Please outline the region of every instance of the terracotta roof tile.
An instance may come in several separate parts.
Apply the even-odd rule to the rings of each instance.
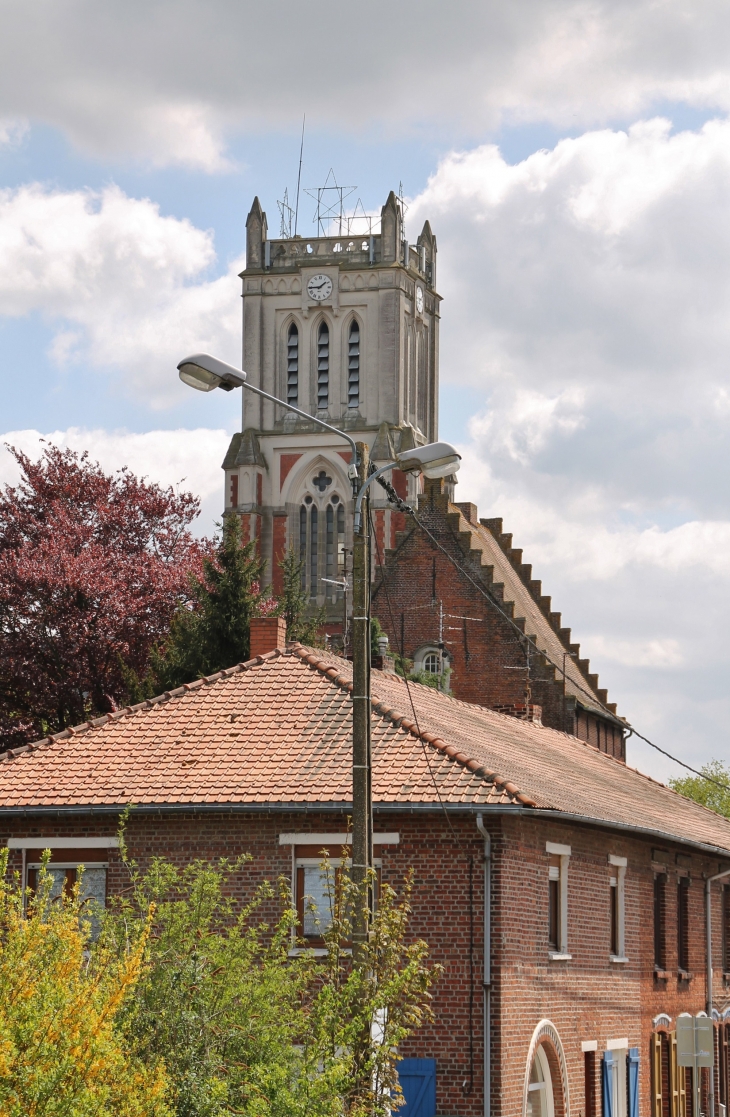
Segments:
[[[221,804],[347,804],[351,794],[351,665],[328,654],[294,645],[285,653],[275,652],[151,700],[5,754],[0,760],[0,811],[82,806]],[[556,810],[611,824],[641,828],[730,851],[730,823],[571,736],[456,700],[416,683],[408,688],[400,677],[374,671],[372,681],[373,796],[380,804],[525,807]]]

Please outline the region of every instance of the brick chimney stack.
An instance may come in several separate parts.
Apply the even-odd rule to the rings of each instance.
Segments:
[[[286,622],[283,617],[275,616],[253,618],[250,623],[250,655],[251,659],[278,649],[284,651],[286,644]]]

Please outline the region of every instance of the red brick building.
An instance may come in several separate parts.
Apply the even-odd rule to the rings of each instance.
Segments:
[[[447,494],[454,487],[442,481],[426,483],[426,491],[418,497],[418,519],[402,516],[394,547],[376,549],[381,560],[373,592],[373,610],[389,636],[390,646],[414,661],[416,668],[438,669],[441,655],[447,669],[451,693],[460,698],[569,732],[617,758],[625,760],[625,725],[584,657],[540,583],[532,577],[532,565],[522,562],[523,550],[512,547],[512,536],[503,532],[502,519],[479,519],[475,504],[452,502]]]
[[[415,872],[411,934],[425,938],[445,971],[435,993],[435,1023],[415,1036],[401,1053],[435,1065],[435,1104],[413,1112],[461,1117],[574,1116],[601,1113],[601,1076],[610,1095],[612,1117],[689,1113],[686,1073],[675,1066],[673,1038],[677,1015],[705,1008],[705,880],[730,865],[730,822],[637,773],[612,756],[564,732],[464,702],[385,672],[373,671],[372,710],[376,855],[383,877],[397,885],[411,866]],[[292,644],[160,697],[9,753],[0,758],[0,834],[11,850],[11,865],[28,882],[43,848],[50,847],[59,889],[81,862],[88,866],[87,887],[101,898],[126,884],[115,840],[119,812],[133,803],[126,836],[131,853],[141,864],[157,853],[176,860],[252,853],[236,884],[243,899],[263,876],[290,874],[294,888],[317,896],[320,849],[337,849],[346,835],[351,783],[351,667],[346,661]],[[727,900],[720,881],[711,892],[718,1045],[727,1056],[725,1010],[730,1001]],[[727,1062],[716,1076],[717,1101],[727,1104]]]

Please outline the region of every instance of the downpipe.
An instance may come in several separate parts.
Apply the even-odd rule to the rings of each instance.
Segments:
[[[483,815],[479,812],[476,817],[476,826],[484,841],[483,868],[484,879],[483,884],[484,900],[483,923],[484,962],[483,975],[483,1072],[484,1090],[483,1113],[484,1117],[491,1117],[491,875],[492,864],[491,853],[491,838],[484,824]]]

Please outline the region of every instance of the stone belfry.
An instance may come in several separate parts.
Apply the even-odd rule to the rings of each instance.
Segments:
[[[363,235],[269,238],[266,215],[256,198],[247,219],[246,267],[243,273],[243,367],[251,383],[369,444],[372,460],[384,463],[396,451],[438,438],[438,331],[440,298],[436,291],[436,240],[427,221],[415,245],[407,244],[399,200],[392,191],[381,213],[380,232]],[[326,604],[333,621],[341,614],[342,591],[323,579],[342,579],[351,545],[351,488],[346,474],[350,456],[346,444],[315,425],[244,390],[241,433],[234,435],[224,462],[226,512],[237,510],[244,524],[244,539],[256,539],[274,588],[280,587],[279,562],[290,545],[306,558],[305,581],[312,603]],[[382,489],[374,493],[374,522],[381,548],[392,546],[401,515],[387,508]],[[403,496],[415,496],[414,479],[396,471],[392,482]]]

